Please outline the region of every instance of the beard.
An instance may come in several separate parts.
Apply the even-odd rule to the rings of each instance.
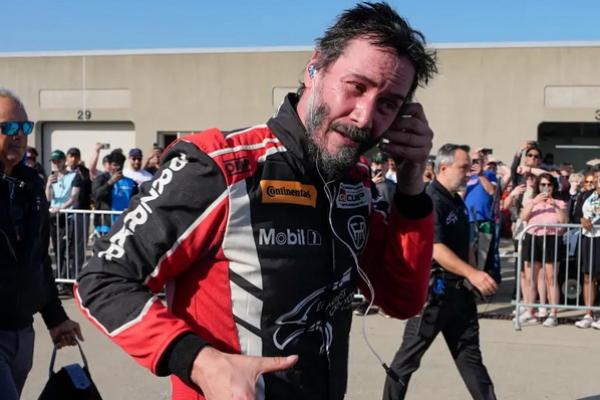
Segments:
[[[308,106],[308,111],[305,123],[308,141],[307,150],[311,161],[316,162],[319,169],[325,176],[327,180],[335,180],[341,178],[349,168],[357,163],[361,155],[375,144],[372,138],[370,130],[359,128],[353,125],[336,122],[332,122],[327,130],[326,123],[329,119],[330,109],[325,103],[315,104],[311,101]],[[333,130],[338,132],[357,143],[358,147],[348,146],[341,146],[335,154],[329,153],[326,148],[326,135],[328,130]],[[321,131],[321,137],[317,136],[319,131]]]

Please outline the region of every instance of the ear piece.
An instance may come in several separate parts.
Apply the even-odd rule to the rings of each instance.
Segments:
[[[315,74],[316,76],[317,71],[316,67],[314,65],[310,65],[308,68],[308,73],[311,78],[314,78]]]

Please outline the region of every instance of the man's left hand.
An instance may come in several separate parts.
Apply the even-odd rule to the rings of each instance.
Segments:
[[[416,195],[423,191],[424,185],[422,178],[432,146],[433,132],[430,128],[421,103],[409,103],[383,136],[390,141],[381,145],[381,149],[388,154],[396,161],[397,173],[397,191],[403,194]]]
[[[59,349],[65,346],[73,346],[77,344],[77,339],[82,341],[84,340],[81,332],[80,325],[76,322],[69,319],[49,330],[50,335],[53,342]]]

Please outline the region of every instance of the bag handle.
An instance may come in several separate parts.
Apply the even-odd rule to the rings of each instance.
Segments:
[[[54,346],[50,362],[49,371],[49,377],[51,377],[54,371],[54,366],[56,357],[57,349],[58,351],[57,345],[54,345]],[[83,361],[84,365],[85,368],[88,369],[88,365],[87,360],[80,344],[78,340],[76,338],[76,343],[79,349],[81,357]]]

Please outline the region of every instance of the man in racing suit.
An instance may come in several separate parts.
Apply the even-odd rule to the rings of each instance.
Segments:
[[[277,115],[264,125],[227,133],[214,129],[188,136],[174,145],[165,153],[156,179],[133,199],[125,216],[114,225],[110,234],[96,245],[95,254],[80,277],[77,295],[84,313],[131,356],[158,375],[173,375],[173,399],[342,399],[345,395],[352,296],[357,286],[389,315],[405,319],[419,312],[426,298],[433,239],[432,202],[423,191],[422,175],[433,136],[420,104],[408,103],[418,83],[425,83],[435,70],[434,56],[426,51],[421,38],[386,4],[363,4],[345,12],[321,40],[305,71],[305,80],[299,95],[289,94]],[[369,167],[356,160],[385,135],[389,141],[381,148],[398,159],[398,187],[389,216],[386,205],[373,205]],[[155,296],[166,285],[168,307]],[[363,271],[375,290],[368,290]]]

